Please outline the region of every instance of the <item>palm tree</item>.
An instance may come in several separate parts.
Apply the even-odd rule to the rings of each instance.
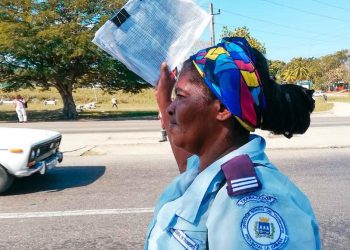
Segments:
[[[309,71],[307,61],[301,58],[295,58],[289,63],[288,63],[283,71],[282,75],[283,79],[289,83],[302,80],[308,80],[309,76]]]
[[[294,71],[290,68],[286,68],[288,69],[283,70],[282,77],[283,80],[289,83],[291,83],[295,82],[296,78],[295,80]]]
[[[309,72],[308,65],[307,67],[306,60],[305,62],[302,58],[298,58],[293,64],[292,71],[293,69],[293,73],[296,80],[308,80]]]

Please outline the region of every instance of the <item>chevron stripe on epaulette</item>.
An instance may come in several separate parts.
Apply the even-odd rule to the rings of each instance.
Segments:
[[[240,155],[233,158],[220,166],[222,170],[226,179],[227,185],[227,191],[229,196],[235,196],[243,194],[260,190],[262,187],[261,183],[256,174],[255,168],[253,163],[248,155]]]

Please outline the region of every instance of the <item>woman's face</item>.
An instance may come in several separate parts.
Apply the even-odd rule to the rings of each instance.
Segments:
[[[190,73],[185,73],[180,75],[179,79],[175,85],[175,90],[176,98],[167,109],[169,116],[169,132],[172,142],[177,146],[191,153],[199,154],[209,145],[208,140],[210,140],[210,134],[214,133],[216,117],[215,107],[218,108],[214,104],[215,100],[208,100],[207,94],[201,83],[192,83],[190,80]]]

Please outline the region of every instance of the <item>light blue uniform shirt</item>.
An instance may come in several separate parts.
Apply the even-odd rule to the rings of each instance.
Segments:
[[[264,152],[265,148],[265,140],[261,137],[251,134],[250,142],[217,160],[199,174],[199,157],[193,156],[187,160],[187,170],[177,177],[173,181],[165,190],[161,196],[156,206],[153,219],[150,223],[145,245],[145,250],[209,249],[214,250],[275,249],[305,249],[310,250],[321,249],[317,222],[310,204],[306,196],[284,175],[270,163]],[[262,189],[258,191],[230,197],[227,192],[225,178],[220,166],[234,157],[243,154],[248,155],[254,164],[259,164],[255,168],[256,174],[262,185]]]

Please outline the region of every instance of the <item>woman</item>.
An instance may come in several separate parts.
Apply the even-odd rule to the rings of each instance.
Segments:
[[[295,85],[277,85],[269,76],[266,59],[256,50],[251,48],[244,38],[225,38],[216,46],[200,51],[185,62],[176,83],[169,73],[165,64],[161,67],[161,76],[156,93],[158,104],[163,116],[176,161],[182,173],[168,186],[158,201],[145,243],[145,249],[209,249],[213,250],[248,249],[320,249],[320,243],[317,222],[308,199],[299,189],[270,162],[264,152],[265,142],[263,138],[249,134],[257,127],[291,138],[294,133],[304,133],[310,125],[310,113],[315,109],[311,91]],[[175,83],[176,100],[171,101],[171,93]]]
[[[17,95],[15,98],[14,102],[16,111],[18,118],[19,122],[27,122],[27,118],[25,100],[20,96],[22,95]]]

